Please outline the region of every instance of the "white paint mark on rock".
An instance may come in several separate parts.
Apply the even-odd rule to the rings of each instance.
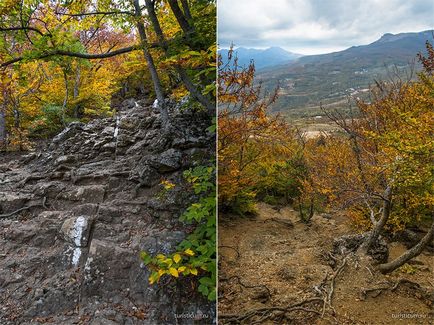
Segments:
[[[91,219],[87,216],[81,216],[77,217],[72,217],[65,220],[62,226],[60,233],[64,239],[72,244],[76,247],[86,247],[88,243],[89,236],[91,224]]]
[[[77,266],[79,262],[81,255],[81,249],[80,247],[76,247],[73,252],[72,259],[72,264],[75,266]]]
[[[120,119],[118,115],[116,118],[116,124],[113,137],[116,138],[118,137],[119,131],[119,125]]]
[[[159,103],[157,98],[156,100],[155,98],[155,100],[152,106],[154,109],[158,108]]]
[[[75,245],[79,247],[82,245],[82,240],[84,228],[87,227],[87,221],[83,216],[79,216],[76,220],[74,225],[73,232],[73,236]]]

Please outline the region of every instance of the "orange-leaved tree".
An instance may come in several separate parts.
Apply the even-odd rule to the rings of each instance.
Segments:
[[[366,242],[362,246],[367,252],[371,249],[384,229],[401,230],[408,226],[428,221],[433,218],[434,202],[432,157],[434,153],[434,141],[432,129],[434,117],[434,81],[432,73],[428,68],[432,63],[434,56],[430,55],[422,61],[426,71],[420,73],[417,82],[400,82],[378,83],[376,88],[372,90],[372,103],[358,101],[358,112],[356,117],[344,116],[336,112],[325,112],[339,126],[343,133],[328,137],[320,143],[311,143],[307,155],[313,182],[316,191],[327,197],[329,204],[343,208],[352,216],[364,222],[371,230]],[[379,269],[385,273],[392,271],[420,253],[433,238],[434,222],[427,233],[417,245],[392,262],[380,265]]]
[[[219,193],[219,202],[221,206],[241,214],[254,212],[254,206],[255,198],[259,193],[266,194],[270,191],[287,191],[291,185],[297,190],[297,184],[292,184],[289,180],[298,176],[294,169],[293,159],[297,156],[298,145],[295,139],[295,133],[280,115],[272,115],[268,108],[276,100],[277,92],[268,95],[263,93],[260,85],[254,85],[254,75],[255,71],[253,63],[244,68],[239,67],[231,49],[228,54],[228,62],[223,65],[223,60],[219,56],[219,84],[218,93],[219,99],[218,132]]]

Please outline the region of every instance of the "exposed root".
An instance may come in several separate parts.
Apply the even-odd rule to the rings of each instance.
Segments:
[[[23,187],[29,182],[33,180],[39,180],[44,179],[48,176],[46,175],[29,175],[20,182],[17,187],[21,188]]]
[[[273,217],[264,220],[264,223],[267,222],[271,221],[279,223],[290,228],[294,227],[291,221],[280,218]]]
[[[385,284],[387,285],[370,288],[363,288],[360,293],[360,299],[365,301],[368,297],[375,298],[382,294],[385,291],[389,291],[393,292],[398,289],[399,286],[403,284],[407,284],[413,290],[420,293],[420,297],[425,297],[427,293],[427,290],[421,287],[419,284],[406,279],[399,279],[394,285],[387,283]]]
[[[241,256],[241,255],[238,249],[232,246],[223,245],[219,245],[218,247],[219,249],[222,248],[227,248],[231,249],[235,251],[237,255],[237,258],[240,258]],[[219,256],[222,257],[222,255]]]
[[[320,313],[316,310],[303,307],[305,305],[314,304],[324,301],[320,298],[310,298],[285,307],[265,307],[251,310],[241,315],[237,314],[223,314],[219,315],[219,318],[222,322],[222,324],[238,324],[242,323],[249,324],[259,324],[272,317],[273,317],[273,312],[280,312],[281,316],[286,316],[286,314],[296,311],[302,311],[316,314],[320,315]],[[252,320],[255,317],[259,317],[259,319]]]
[[[271,292],[268,287],[262,284],[256,285],[249,285],[242,283],[240,278],[237,276],[232,276],[228,278],[219,278],[220,283],[221,282],[225,282],[226,281],[228,282],[234,279],[238,281],[237,282],[241,287],[248,288],[264,288],[268,293],[268,297],[272,296],[271,295]]]
[[[337,277],[341,272],[345,266],[347,262],[348,254],[343,260],[341,265],[338,267],[333,276],[331,280],[330,286],[330,290],[328,294],[328,300],[327,302],[330,307],[332,307],[332,302],[334,290],[335,282]]]
[[[333,296],[336,280],[347,264],[348,254],[342,261],[340,265],[336,270],[330,280],[330,287],[327,292],[323,292],[320,288],[325,286],[328,276],[327,274],[320,285],[315,287],[316,291],[323,296],[321,297],[315,297],[304,300],[289,306],[280,306],[266,307],[255,309],[248,311],[243,314],[221,314],[219,317],[223,324],[259,324],[274,317],[280,317],[282,322],[283,318],[291,319],[289,313],[299,311],[315,314],[323,318],[324,318],[327,308],[330,308],[333,316],[337,314],[332,305]],[[265,287],[269,291],[267,287],[263,285],[259,285],[251,286],[243,284],[238,276],[233,276],[229,278],[221,278],[220,282],[236,279],[238,283],[244,288]],[[305,307],[305,305],[317,305],[321,302],[321,310],[310,308]]]
[[[33,204],[25,207],[23,207],[12,212],[11,213],[3,214],[0,215],[0,218],[7,218],[12,216],[22,211],[27,210],[34,207],[41,207],[41,206],[46,209],[47,209],[46,205],[45,205],[47,197],[45,197],[41,200],[43,201],[40,203]]]

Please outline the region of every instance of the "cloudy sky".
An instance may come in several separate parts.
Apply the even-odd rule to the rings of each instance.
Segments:
[[[218,0],[218,42],[220,47],[226,48],[233,42],[238,47],[266,48],[272,46],[279,46],[293,52],[304,54],[318,54],[341,50],[354,45],[368,44],[378,39],[385,33],[413,32],[434,29],[434,0],[428,0]]]

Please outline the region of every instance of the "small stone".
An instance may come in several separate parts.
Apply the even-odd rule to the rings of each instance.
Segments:
[[[76,159],[74,155],[65,155],[58,157],[54,163],[54,165],[58,165],[62,164],[71,163],[75,162]]]

